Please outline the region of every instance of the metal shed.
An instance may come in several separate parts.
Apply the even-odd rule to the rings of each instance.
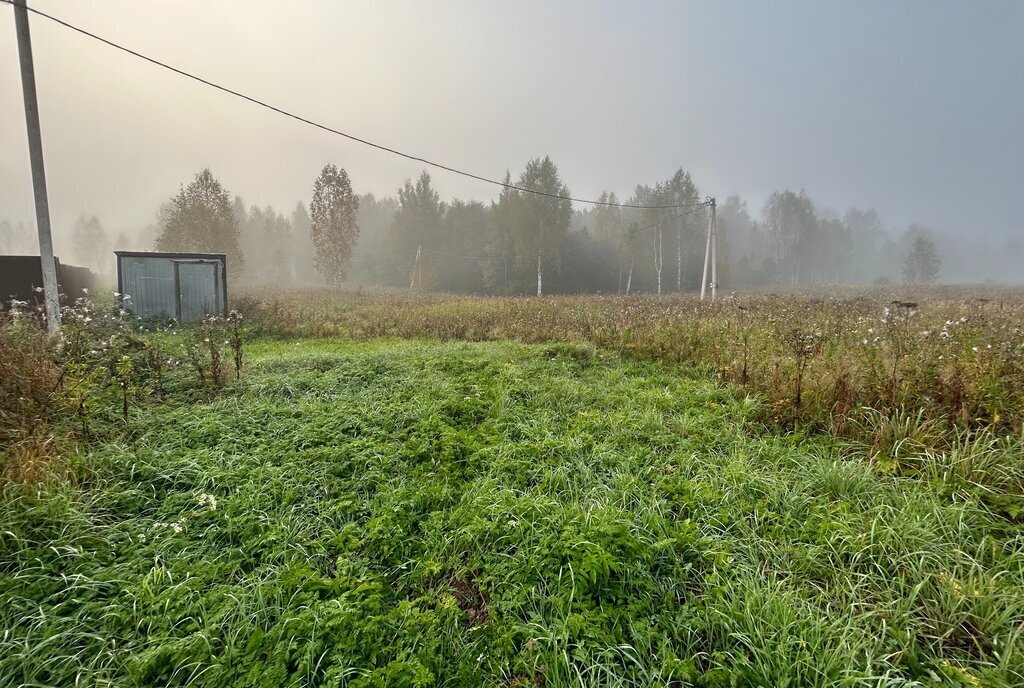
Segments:
[[[209,315],[225,315],[227,296],[226,285],[226,256],[222,254],[116,251],[117,261],[118,293],[127,294],[126,309],[143,318],[175,318],[182,324],[200,321]]]

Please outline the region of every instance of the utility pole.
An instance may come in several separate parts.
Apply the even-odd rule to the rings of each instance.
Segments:
[[[657,276],[657,295],[660,296],[662,292],[662,279],[663,257],[662,229],[660,224],[655,226],[656,233],[654,249],[655,257],[654,265]]]
[[[540,297],[543,295],[542,288],[542,257],[541,250],[538,246],[537,259],[537,296]]]
[[[711,278],[711,287],[712,301],[716,300],[718,287],[717,272],[717,231],[716,202],[713,197],[711,207],[711,269],[712,273]]]
[[[420,266],[421,260],[421,252],[422,246],[418,245],[414,264],[412,272],[410,288],[411,291],[419,291],[422,289],[421,280],[421,270]]]
[[[676,231],[677,239],[677,292],[682,294],[682,238],[684,219],[680,218]]]
[[[542,284],[542,255],[543,243],[545,236],[544,230],[545,229],[543,217],[539,218],[537,241],[537,297],[543,297]]]
[[[716,231],[716,198],[709,198],[710,211],[704,266],[702,275],[701,294],[700,299],[704,300],[707,287],[709,283],[709,265],[711,272],[712,301],[717,294],[717,255],[716,246],[717,242]]]
[[[47,323],[50,334],[57,334],[60,330],[60,310],[56,270],[51,233],[38,108],[30,35],[28,12],[25,0],[13,0],[23,93],[34,194]]]

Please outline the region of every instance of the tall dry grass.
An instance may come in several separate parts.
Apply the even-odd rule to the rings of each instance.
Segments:
[[[984,427],[1019,433],[1024,419],[1024,290],[979,291],[942,289],[905,294],[877,291],[861,294],[843,292],[820,296],[750,295],[703,302],[691,297],[572,296],[535,298],[342,293],[320,290],[297,290],[246,295],[238,304],[261,333],[280,337],[421,338],[475,341],[509,339],[525,342],[583,341],[636,358],[700,367],[717,377],[765,400],[771,417],[778,423],[826,426],[842,435],[851,429],[851,422],[878,414],[912,413],[947,429]]]

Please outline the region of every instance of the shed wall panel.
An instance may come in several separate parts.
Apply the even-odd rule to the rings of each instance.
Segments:
[[[180,301],[180,315],[182,323],[197,322],[212,314],[219,314],[221,310],[219,305],[217,272],[218,274],[218,263],[208,262],[177,261],[178,281]]]
[[[175,286],[172,260],[164,257],[121,256],[122,290],[130,297],[129,308],[135,314],[143,318],[176,318]]]

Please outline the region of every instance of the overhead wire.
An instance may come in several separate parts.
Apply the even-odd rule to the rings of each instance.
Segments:
[[[509,190],[578,203],[609,207],[644,209],[675,209],[687,207],[698,207],[703,204],[682,204],[644,205],[587,199],[548,192],[490,178],[392,148],[320,123],[236,90],[232,89],[156,59],[35,8],[27,7],[28,11],[78,33],[169,71],[308,125],[375,149],[452,173],[501,187]],[[14,5],[13,0],[0,0],[4,3]]]
[[[624,233],[599,239],[594,239],[592,243],[598,243],[618,239],[622,239],[627,237],[631,234],[642,232],[646,230],[651,229],[676,219],[684,217],[699,211],[711,205],[711,201],[704,201],[690,210],[670,216],[659,221],[645,226],[630,230]]]

